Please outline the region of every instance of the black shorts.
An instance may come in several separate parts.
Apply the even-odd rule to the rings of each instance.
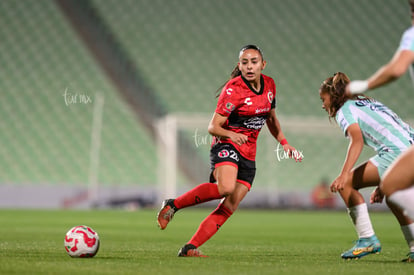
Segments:
[[[224,165],[232,165],[238,168],[237,182],[244,184],[250,191],[256,172],[255,161],[249,160],[243,157],[239,152],[232,144],[222,143],[217,143],[211,148],[210,155],[211,172],[210,175],[210,182],[216,182],[213,173],[215,169],[219,166]]]

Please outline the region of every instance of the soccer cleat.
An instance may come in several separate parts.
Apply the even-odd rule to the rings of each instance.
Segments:
[[[195,246],[191,244],[186,244],[180,249],[178,253],[178,257],[209,257],[207,256],[202,254],[202,252]]]
[[[342,259],[358,259],[369,254],[378,254],[381,250],[381,245],[377,237],[374,234],[374,236],[367,238],[361,238],[357,240],[355,245],[349,250],[341,254]]]
[[[157,217],[158,225],[162,231],[163,230],[164,230],[172,219],[176,211],[178,211],[174,204],[174,199],[169,199],[163,201],[161,209],[158,213]]]
[[[409,256],[401,261],[403,262],[414,262],[414,252],[410,252],[406,255]]]

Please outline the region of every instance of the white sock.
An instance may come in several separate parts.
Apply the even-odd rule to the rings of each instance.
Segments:
[[[408,245],[410,250],[410,252],[414,252],[414,223],[411,223],[411,224],[403,226],[401,226],[401,231],[402,229],[403,234]]]
[[[400,208],[404,210],[404,214],[410,218],[412,220],[414,220],[414,186],[412,186],[412,187],[394,192],[390,197],[389,195],[389,200],[400,207]]]
[[[368,238],[374,235],[375,235],[370,219],[366,203],[362,203],[364,204],[357,205],[348,209],[348,212],[351,218],[357,232],[359,238]]]

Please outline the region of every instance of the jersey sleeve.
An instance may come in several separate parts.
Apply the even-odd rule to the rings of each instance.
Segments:
[[[275,83],[273,79],[271,79],[271,85],[272,89],[270,90],[274,91],[273,100],[272,98],[271,105],[271,109],[275,109],[277,105],[276,102],[277,104],[276,96],[277,92],[276,94],[276,87]]]
[[[275,109],[276,107],[276,98],[274,97],[271,104],[271,109]]]
[[[218,100],[217,106],[215,112],[221,115],[228,117],[235,109],[237,105],[238,100],[236,94],[236,87],[233,86],[235,85],[230,85],[226,84],[224,88],[223,88]]]
[[[338,110],[338,111],[335,118],[338,124],[342,130],[345,136],[347,136],[347,130],[349,126],[355,123],[358,123],[357,120],[350,110],[350,105],[346,103]]]
[[[401,39],[400,43],[399,50],[409,50],[414,51],[414,27],[412,27],[405,31]]]

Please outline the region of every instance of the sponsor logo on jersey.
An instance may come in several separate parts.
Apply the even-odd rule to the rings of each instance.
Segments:
[[[250,97],[249,97],[245,99],[244,103],[247,105],[252,105],[253,104]]]
[[[231,95],[233,90],[232,88],[229,88],[225,90],[227,95]]]
[[[265,123],[266,119],[265,117],[252,117],[244,121],[243,122],[244,126],[249,129],[253,129],[258,130],[262,128]]]
[[[257,108],[255,111],[256,114],[268,112],[270,111],[270,107],[266,107],[264,108]]]

